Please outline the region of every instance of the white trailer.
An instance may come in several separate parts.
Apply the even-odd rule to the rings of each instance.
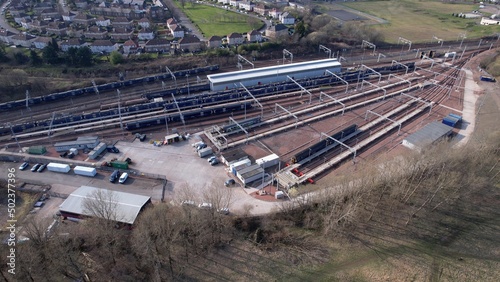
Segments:
[[[86,176],[93,177],[97,174],[96,168],[80,166],[76,166],[73,170],[75,174],[80,175]]]
[[[209,155],[213,154],[213,151],[211,147],[207,147],[207,148],[202,149],[198,151],[198,153],[199,157],[203,158]]]
[[[47,168],[49,171],[58,172],[66,173],[70,171],[70,166],[66,164],[54,163],[49,163],[47,166]]]
[[[260,165],[261,167],[265,169],[272,166],[277,165],[279,162],[280,161],[278,156],[276,154],[272,154],[256,160],[256,163]]]

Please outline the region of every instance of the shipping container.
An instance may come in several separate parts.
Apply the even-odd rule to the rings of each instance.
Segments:
[[[31,146],[30,148],[29,146],[28,152],[29,154],[42,155],[46,153],[47,151],[45,147],[43,146]]]
[[[128,169],[128,165],[129,165],[127,162],[123,161],[113,161],[110,163],[112,167],[120,169]]]
[[[212,154],[213,154],[213,151],[211,147],[206,147],[208,148],[204,148],[198,151],[198,153],[199,157],[203,158]]]
[[[70,171],[70,166],[66,164],[54,163],[49,163],[47,166],[47,168],[49,171],[58,172],[66,173]]]
[[[98,144],[88,155],[90,159],[96,159],[101,153],[107,149],[107,147],[106,143],[102,142]]]
[[[73,169],[73,170],[75,174],[80,175],[86,176],[93,177],[97,174],[96,169],[91,167],[77,166]]]
[[[444,118],[443,117],[442,123],[449,126],[454,127],[455,127],[458,122],[458,119],[448,116]]]

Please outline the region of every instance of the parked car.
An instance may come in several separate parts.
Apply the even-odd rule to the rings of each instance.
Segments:
[[[41,165],[38,169],[37,171],[39,172],[43,172],[45,169],[47,165],[48,164],[41,164]]]
[[[214,159],[209,163],[213,166],[214,166],[218,164],[219,164],[219,160],[216,158]]]
[[[181,202],[181,205],[186,206],[196,206],[194,201],[190,200],[185,200]]]
[[[229,208],[225,207],[226,208],[222,208],[218,209],[218,212],[222,214],[226,215],[230,213]]]
[[[120,173],[119,170],[114,170],[112,174],[110,175],[109,180],[109,181],[113,183],[120,177]]]
[[[32,172],[36,172],[41,165],[42,164],[38,163],[34,165],[33,166],[31,169]]]
[[[29,163],[28,162],[24,162],[19,166],[19,170],[23,170],[27,168],[29,165]]]
[[[235,180],[231,178],[231,179],[226,180],[224,184],[226,187],[231,186],[235,184]]]
[[[213,161],[215,158],[216,160],[216,156],[212,156],[207,159],[207,160],[209,163]]]
[[[197,206],[201,209],[210,209],[212,208],[212,204],[210,203],[202,203]]]
[[[207,144],[203,143],[199,145],[196,147],[196,150],[198,151],[207,147]]]
[[[119,179],[119,183],[122,184],[126,181],[128,177],[128,173],[126,172],[122,174]]]
[[[68,155],[68,152],[64,152],[60,154],[60,157],[64,158],[65,157]]]

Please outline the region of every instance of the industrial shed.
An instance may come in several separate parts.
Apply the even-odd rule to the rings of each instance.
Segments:
[[[59,208],[61,215],[65,218],[78,218],[78,219],[95,216],[84,208],[84,202],[86,199],[95,200],[96,193],[103,193],[101,199],[111,200],[107,202],[103,200],[104,204],[109,203],[116,206],[116,221],[122,223],[132,225],[141,211],[145,208],[145,206],[151,203],[151,197],[134,194],[108,190],[89,186],[82,186],[68,196],[68,197],[61,205]]]
[[[55,143],[55,145],[54,146],[57,152],[62,152],[67,151],[72,148],[81,149],[92,149],[96,147],[99,143],[99,138],[96,136],[81,136],[83,137],[78,137],[77,140],[73,141],[61,142]]]
[[[287,75],[295,79],[300,79],[324,75],[326,69],[334,73],[339,73],[341,70],[341,64],[335,59],[324,59],[320,60],[289,64],[266,67],[254,69],[244,70],[211,75],[207,75],[210,85],[211,91],[217,91],[236,88],[240,87],[240,82],[247,87],[284,81],[288,80]]]
[[[235,149],[228,150],[222,153],[221,156],[221,160],[225,165],[230,166],[232,163],[240,161],[244,159],[248,158],[248,156],[243,150],[239,148],[235,148]]]
[[[264,175],[264,169],[257,164],[252,165],[244,167],[241,169],[237,171],[236,175],[239,180],[245,185],[250,183],[259,179],[262,179]]]
[[[411,149],[421,150],[421,149],[451,135],[452,131],[452,127],[439,122],[432,122],[421,129],[405,138],[402,142],[402,145]]]

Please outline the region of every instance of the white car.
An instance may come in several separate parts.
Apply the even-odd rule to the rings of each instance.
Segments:
[[[126,181],[128,177],[128,173],[126,172],[125,172],[122,174],[121,175],[119,179],[119,183],[122,184]]]
[[[228,215],[230,211],[229,212],[229,208],[225,207],[226,208],[222,208],[217,211],[220,213],[226,215]]]
[[[216,156],[212,156],[207,159],[207,160],[210,164],[215,158],[216,160]]]
[[[197,206],[201,209],[210,209],[212,208],[212,204],[210,203],[202,203]]]

